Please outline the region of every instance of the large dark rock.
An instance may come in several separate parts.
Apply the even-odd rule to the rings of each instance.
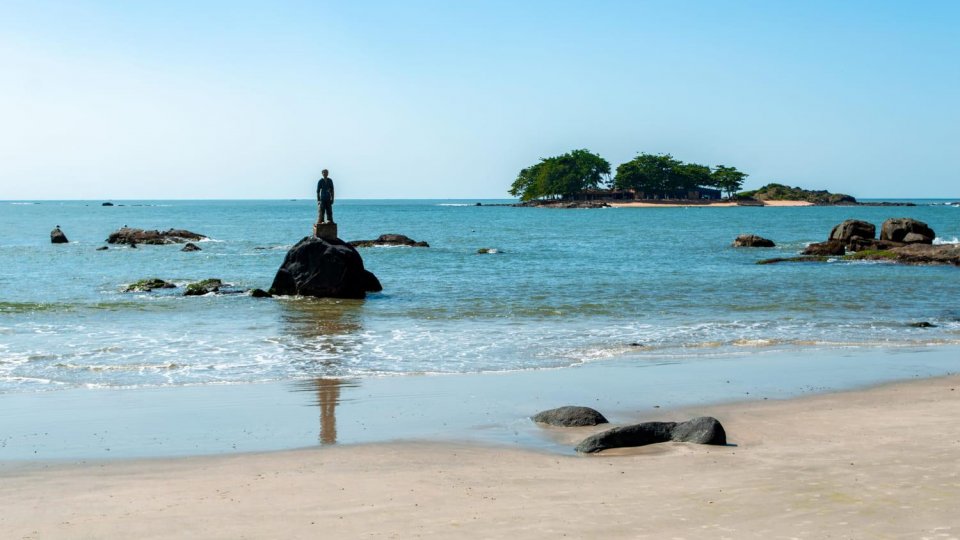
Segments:
[[[384,234],[374,240],[355,240],[350,242],[351,246],[358,247],[398,246],[417,247],[429,247],[428,242],[416,241],[404,235],[394,234]]]
[[[324,239],[313,237],[305,237],[289,250],[275,277],[269,292],[275,295],[296,295],[338,298],[364,298],[367,292],[378,292],[383,289],[377,277],[364,268],[362,258],[353,246],[339,239]]]
[[[858,237],[852,237],[847,244],[847,249],[854,252],[869,251],[887,250],[905,245],[904,243],[898,242],[893,242],[884,240],[872,239],[866,239]]]
[[[804,255],[827,256],[841,256],[845,254],[846,248],[844,242],[837,240],[829,240],[825,242],[811,244],[804,249],[802,253]]]
[[[132,245],[141,244],[169,244],[184,243],[206,239],[204,235],[181,229],[169,229],[165,231],[136,229],[136,228],[123,227],[109,235],[107,242],[111,244],[128,244]]]
[[[568,427],[585,426],[590,426],[608,423],[608,420],[600,413],[594,409],[588,407],[578,406],[566,406],[543,411],[532,417],[535,422],[551,425]]]
[[[881,226],[880,240],[896,242],[901,242],[909,244],[931,244],[936,236],[934,232],[926,223],[910,218],[892,218],[883,222]]]
[[[676,424],[671,433],[672,440],[678,442],[687,442],[700,444],[717,445],[726,445],[726,436],[725,431],[719,421],[712,417],[697,417],[687,421]]]
[[[726,445],[726,435],[722,425],[713,417],[698,417],[685,422],[678,423],[670,422],[649,422],[615,428],[587,437],[576,448],[576,452],[587,453],[592,453],[614,448],[633,447],[672,441],[716,445]]]
[[[835,226],[831,231],[828,240],[837,240],[845,242],[849,241],[852,237],[858,237],[866,239],[871,239],[876,237],[876,228],[873,224],[864,221],[851,219],[843,222]]]
[[[731,247],[775,247],[775,243],[768,239],[752,234],[740,234],[733,242]]]
[[[68,239],[58,225],[50,233],[50,237],[51,243],[58,244],[68,243]]]

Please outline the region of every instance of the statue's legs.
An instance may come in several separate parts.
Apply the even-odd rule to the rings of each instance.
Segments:
[[[332,201],[326,200],[322,200],[320,203],[320,209],[319,222],[323,223],[326,221],[333,222]]]

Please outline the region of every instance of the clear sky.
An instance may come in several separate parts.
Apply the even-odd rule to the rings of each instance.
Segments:
[[[311,198],[321,168],[330,168],[340,198],[503,198],[519,169],[551,155],[585,147],[618,165],[640,152],[669,153],[686,162],[733,165],[750,174],[745,187],[756,187],[772,181],[869,197],[960,197],[960,2],[954,1],[480,1],[314,2],[3,0],[0,4],[0,199],[249,198]]]

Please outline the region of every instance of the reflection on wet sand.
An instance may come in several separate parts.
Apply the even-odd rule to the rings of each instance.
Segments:
[[[297,338],[290,346],[291,362],[301,363],[305,371],[321,377],[296,383],[294,391],[313,392],[316,398],[313,403],[320,408],[320,423],[319,442],[323,445],[335,444],[337,440],[336,408],[341,399],[341,387],[359,387],[357,380],[343,380],[334,377],[344,373],[341,361],[344,355],[351,352],[357,345],[356,337],[362,331],[361,318],[363,301],[352,301],[303,299],[285,303],[283,317],[286,329]],[[323,360],[316,360],[317,348],[326,353]],[[311,353],[303,356],[313,359],[308,361],[296,353]]]

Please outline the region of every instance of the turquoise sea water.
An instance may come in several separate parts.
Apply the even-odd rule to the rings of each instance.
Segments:
[[[824,239],[833,225],[852,217],[878,224],[888,217],[912,217],[929,223],[941,242],[956,243],[960,234],[960,208],[941,201],[919,201],[917,207],[669,208],[562,210],[473,205],[477,201],[338,201],[335,212],[343,240],[366,239],[394,232],[430,242],[431,248],[361,248],[366,266],[380,278],[385,290],[362,301],[287,298],[261,301],[242,295],[182,296],[182,289],[151,293],[123,293],[125,284],[153,276],[181,284],[214,276],[243,288],[268,288],[288,248],[308,233],[315,218],[315,203],[302,201],[114,201],[118,206],[102,207],[99,202],[0,202],[0,394],[94,387],[149,387],[434,373],[463,373],[558,368],[594,361],[702,361],[756,351],[927,347],[960,343],[960,269],[867,263],[756,265],[758,259],[794,255],[808,243]],[[197,253],[181,253],[178,245],[98,250],[109,233],[124,225],[142,228],[185,228],[211,237]],[[739,233],[755,233],[775,240],[773,249],[735,249],[728,246]],[[52,246],[48,232],[59,224],[72,242]],[[498,254],[477,255],[482,247],[497,248]],[[920,320],[935,324],[933,328],[909,327]]]

